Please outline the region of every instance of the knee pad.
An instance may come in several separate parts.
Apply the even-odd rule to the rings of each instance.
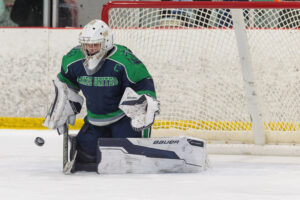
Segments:
[[[96,156],[93,156],[86,153],[81,150],[77,149],[77,155],[74,167],[72,173],[76,172],[77,171],[97,172],[98,164],[96,162]]]
[[[78,162],[87,163],[96,163],[96,156],[91,155],[86,153],[79,149],[77,149],[77,157],[76,161]]]
[[[94,156],[84,152],[77,144],[77,136],[71,135],[69,137],[69,142],[71,147],[70,150],[70,159],[72,160],[74,157],[76,150],[77,152],[76,160],[77,162],[90,163],[95,163],[96,161],[96,156]]]
[[[80,171],[97,172],[97,168],[98,164],[96,161],[96,156],[93,156],[88,154],[81,150],[77,144],[77,138],[74,136],[68,137],[71,144],[70,155],[70,157],[71,161],[74,157],[76,150],[77,152],[77,154],[75,160],[74,165],[71,170],[71,173],[76,173],[74,172]]]

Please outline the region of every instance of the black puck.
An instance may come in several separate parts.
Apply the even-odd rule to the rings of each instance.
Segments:
[[[39,146],[43,146],[45,142],[43,138],[39,137],[36,137],[35,140],[35,144]]]

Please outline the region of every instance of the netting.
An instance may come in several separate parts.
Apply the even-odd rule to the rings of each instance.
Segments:
[[[159,8],[159,3],[154,7],[138,8],[131,6],[120,8],[110,8],[107,14],[108,24],[113,29],[115,42],[126,46],[132,50],[138,58],[144,62],[153,77],[157,92],[157,97],[161,103],[161,113],[158,117],[153,127],[153,134],[162,136],[179,135],[190,135],[203,138],[210,141],[253,143],[252,121],[245,92],[239,52],[237,45],[235,26],[232,19],[230,4],[223,8],[206,8],[197,3],[193,9],[190,3],[188,7],[167,8],[166,4],[160,4],[164,8]],[[243,20],[246,27],[246,31],[252,63],[252,69],[254,77],[253,83],[256,87],[256,91],[259,102],[258,106],[262,115],[267,143],[300,143],[300,107],[299,103],[300,91],[300,8],[283,7],[285,4],[272,8],[272,4],[268,4],[270,8],[242,8]],[[234,4],[237,10],[238,4]]]

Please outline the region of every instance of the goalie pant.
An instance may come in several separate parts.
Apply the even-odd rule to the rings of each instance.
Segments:
[[[77,141],[77,150],[81,151],[89,155],[94,156],[96,155],[97,148],[98,144],[97,143],[99,138],[141,138],[146,137],[144,138],[150,137],[151,133],[151,128],[144,129],[143,131],[136,131],[131,127],[130,123],[130,119],[126,116],[125,116],[116,122],[106,126],[97,126],[90,124],[87,120],[87,116],[84,120],[84,124],[78,134],[76,139]]]

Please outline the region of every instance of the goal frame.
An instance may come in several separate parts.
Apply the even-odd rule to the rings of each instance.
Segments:
[[[241,9],[274,9],[278,8],[285,9],[300,9],[300,2],[239,2],[235,1],[217,2],[206,1],[202,2],[175,2],[171,1],[165,2],[141,1],[116,1],[107,3],[103,7],[101,19],[109,25],[109,10],[115,8],[160,8],[169,9],[183,8],[189,9],[193,8],[198,9]],[[256,102],[255,92],[255,88],[252,88],[251,83],[253,79],[252,72],[251,60],[248,55],[247,37],[245,35],[245,26],[242,22],[240,27],[234,27],[238,29],[236,31],[237,37],[240,60],[240,65],[241,63],[244,79],[249,84],[244,85],[245,90],[247,94],[248,99],[252,99],[252,105],[250,105],[250,111],[253,122],[254,143],[258,145],[262,145],[266,144],[266,140],[265,135],[263,132],[264,126],[261,120],[261,114],[258,108],[255,107]],[[236,19],[233,15],[233,21],[239,22],[236,24],[240,24],[242,15],[242,13],[235,13]]]
[[[296,8],[300,8],[300,2],[247,2],[241,1],[243,2],[235,1],[218,2],[212,1],[190,2],[179,2],[169,1],[163,2],[143,1],[112,1],[114,2],[109,2],[103,6],[101,17],[102,20],[109,25],[108,16],[109,18],[109,10],[113,8],[128,8],[126,7],[135,8],[216,8],[227,8],[232,9],[236,8],[247,9],[245,8],[253,9],[257,8],[258,9],[285,8],[287,9]]]

